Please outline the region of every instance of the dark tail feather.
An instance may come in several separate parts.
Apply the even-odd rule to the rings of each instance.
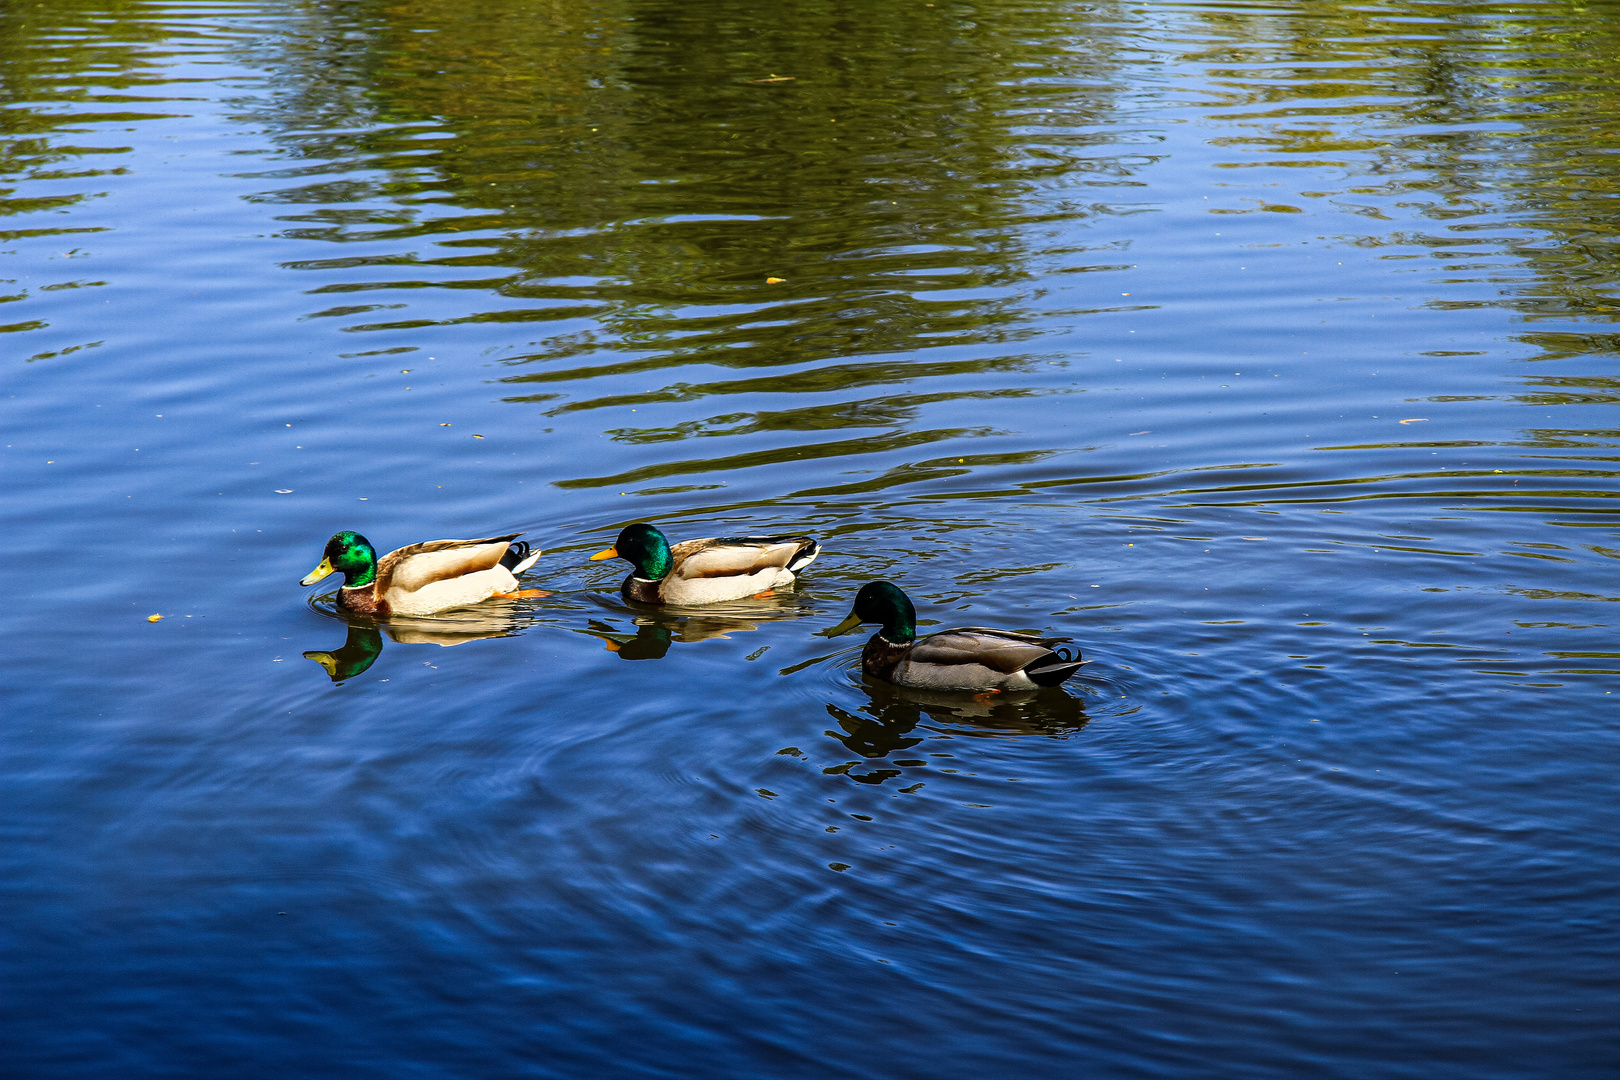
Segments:
[[[500,560],[500,564],[512,572],[529,555],[531,548],[527,542],[521,541],[513,541],[509,546],[507,551]]]
[[[820,551],[819,543],[811,537],[789,537],[801,542],[800,550],[791,558],[787,566],[788,571],[796,573],[799,569],[815,559]]]
[[[1024,674],[1039,686],[1046,687],[1058,686],[1072,675],[1087,662],[1077,656],[1071,659],[1067,650],[1060,649],[1024,668]]]
[[[785,568],[792,573],[815,559],[821,550],[819,544],[814,538],[803,535],[786,534],[770,536],[716,537],[716,541],[749,544],[776,545],[790,543],[799,544],[799,549],[790,559]]]

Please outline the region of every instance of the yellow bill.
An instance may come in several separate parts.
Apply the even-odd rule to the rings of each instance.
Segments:
[[[618,552],[614,546],[594,554],[589,557],[589,561],[598,561],[618,557]]]
[[[323,579],[333,573],[335,569],[328,558],[324,556],[319,565],[300,581],[301,586],[309,586]]]
[[[337,659],[328,651],[306,651],[302,654],[304,658],[318,662],[327,672],[330,677],[337,678]]]
[[[862,623],[862,619],[852,611],[844,620],[835,626],[820,632],[820,636],[824,636],[830,638],[844,635],[857,629]]]

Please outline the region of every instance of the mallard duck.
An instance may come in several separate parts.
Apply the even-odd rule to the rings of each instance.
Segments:
[[[394,550],[379,561],[369,540],[354,531],[342,531],[328,540],[321,563],[299,582],[307,587],[338,571],[345,575],[345,583],[338,595],[338,606],[348,612],[384,618],[394,615],[423,615],[480,602],[493,596],[518,596],[516,575],[530,568],[542,553],[515,539],[519,534],[479,539],[452,539],[423,542]],[[537,590],[525,595],[542,595]]]
[[[690,540],[671,546],[663,534],[650,524],[638,523],[624,527],[613,546],[589,557],[593,561],[617,557],[627,560],[636,568],[622,581],[621,592],[629,600],[652,604],[705,604],[756,596],[794,583],[796,573],[819,555],[819,544],[809,536],[725,537]]]
[[[981,627],[959,627],[917,637],[915,608],[904,592],[889,581],[869,582],[859,590],[849,617],[823,633],[830,638],[849,632],[866,622],[881,625],[862,650],[862,670],[875,678],[903,687],[963,690],[1025,690],[1058,685],[1071,676],[1085,661],[1053,647],[1072,639],[1064,637],[1043,637]]]

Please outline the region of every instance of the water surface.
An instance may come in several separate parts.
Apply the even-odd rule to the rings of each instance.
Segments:
[[[0,334],[6,426],[5,1055],[15,1076],[1598,1077],[1620,1065],[1616,981],[1618,600],[1620,8],[1606,3],[807,3],[65,0],[0,10]],[[816,638],[875,577],[906,588],[927,625],[984,624],[1069,634],[1093,662],[1062,692],[1012,700],[910,695],[860,681],[857,638]],[[296,586],[338,528],[360,529],[379,546],[522,530],[547,552],[528,583],[551,593],[426,620],[351,626]],[[633,611],[615,593],[625,564],[586,561],[628,521],[654,520],[674,537],[804,530],[826,549],[793,593],[696,612]]]

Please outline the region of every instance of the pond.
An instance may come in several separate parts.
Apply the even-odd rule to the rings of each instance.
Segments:
[[[0,329],[6,472],[4,1053],[16,1077],[1412,1077],[1612,1077],[1616,1065],[1620,607],[1620,17],[1610,2],[843,2],[58,0],[0,11]],[[925,629],[972,624],[1070,636],[1089,663],[1061,689],[1009,696],[906,692],[861,678],[861,637],[819,637],[876,578],[906,589]],[[351,622],[300,580],[342,528],[378,546],[519,532],[544,553],[517,597],[426,618]],[[823,546],[794,589],[711,607],[652,609],[619,597],[625,562],[588,560],[635,520],[683,538],[804,532]]]

